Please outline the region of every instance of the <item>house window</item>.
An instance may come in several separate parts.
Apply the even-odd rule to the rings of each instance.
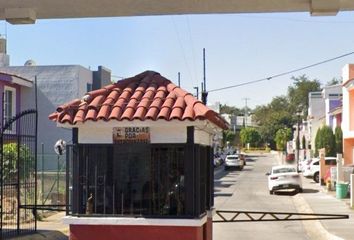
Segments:
[[[4,93],[4,117],[5,123],[8,122],[11,118],[15,116],[16,112],[16,89],[14,88],[9,87],[5,86]],[[14,124],[12,124],[9,129],[11,131],[15,130],[14,129]]]

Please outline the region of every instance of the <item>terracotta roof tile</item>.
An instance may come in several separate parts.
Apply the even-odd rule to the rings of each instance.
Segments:
[[[143,121],[147,119],[155,121],[162,119],[168,121],[174,119],[183,121],[188,120],[207,119],[223,129],[228,127],[227,123],[216,113],[197,100],[193,95],[185,91],[157,73],[152,71],[147,71],[135,76],[87,93],[82,100],[76,99],[66,104],[59,106],[56,112],[48,116],[51,120],[63,123],[75,124],[80,122],[101,120],[108,121],[138,120]]]
[[[194,116],[195,116],[193,108],[193,106],[188,106],[188,104],[184,111],[182,118],[182,120],[194,120]]]
[[[91,108],[99,109],[99,108],[104,100],[105,100],[105,96],[103,95],[99,95],[95,97],[91,102],[88,107]]]
[[[97,118],[99,120],[103,120],[107,121],[110,113],[111,111],[111,105],[103,105],[100,109],[98,113]]]
[[[146,119],[156,120],[157,118],[157,116],[159,112],[159,108],[157,107],[150,107],[146,115]],[[50,119],[54,119],[52,118],[54,117],[50,118]]]
[[[136,111],[133,117],[133,119],[135,119],[144,120],[145,118],[146,112],[146,108],[142,107],[139,107]]]
[[[122,108],[118,106],[114,107],[113,107],[108,119],[110,120],[114,119],[116,120],[120,120],[121,118],[122,112]]]
[[[96,120],[97,113],[96,109],[89,109],[87,112],[86,116],[85,117],[85,121],[89,120],[96,121],[97,119]]]
[[[81,105],[78,110],[73,121],[74,125],[75,124],[79,122],[84,122],[86,113],[87,111],[87,103],[85,103]]]
[[[170,120],[170,116],[171,108],[167,107],[162,107],[157,117],[159,119],[161,119]]]

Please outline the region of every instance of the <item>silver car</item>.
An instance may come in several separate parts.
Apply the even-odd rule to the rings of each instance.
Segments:
[[[234,154],[236,155],[227,155],[225,159],[225,164],[224,169],[227,170],[232,167],[236,168],[240,170],[242,170],[245,164],[245,162],[243,158],[242,160],[238,154]]]

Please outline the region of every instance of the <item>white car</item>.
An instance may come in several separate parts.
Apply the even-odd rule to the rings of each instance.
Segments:
[[[300,159],[298,165],[298,167],[299,171],[303,172],[307,166],[308,165],[311,163],[312,159]]]
[[[320,168],[319,164],[320,160],[318,158],[314,158],[309,165],[306,166],[303,172],[303,176],[310,178],[313,178],[314,181],[318,183],[319,181],[319,174]],[[336,166],[336,157],[325,157],[325,165],[334,166]]]
[[[302,192],[303,191],[301,178],[295,167],[290,165],[280,165],[278,166],[273,166],[270,173],[267,173],[268,177],[268,185],[269,193],[272,194],[276,191],[278,190],[289,189],[294,189],[298,191],[298,192]]]
[[[225,159],[224,169],[227,170],[232,167],[238,168],[238,169],[242,170],[245,164],[245,162],[242,158],[241,160],[240,156],[237,154],[233,155],[227,155]]]

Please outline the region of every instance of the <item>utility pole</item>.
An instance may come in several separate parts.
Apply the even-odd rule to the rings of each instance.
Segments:
[[[178,72],[178,87],[180,87],[180,72]]]
[[[196,88],[196,98],[199,99],[199,88],[198,87],[194,87],[195,90]]]
[[[206,70],[205,53],[205,48],[203,48],[203,80],[201,92],[201,96],[203,104],[207,105],[207,96],[208,94],[206,90]]]
[[[241,99],[245,101],[244,116],[245,122],[244,120],[245,124],[245,127],[247,127],[248,110],[248,100],[250,100],[250,98],[242,98],[244,99]]]

